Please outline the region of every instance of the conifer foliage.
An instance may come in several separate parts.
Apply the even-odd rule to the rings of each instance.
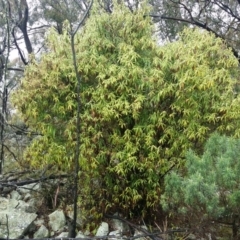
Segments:
[[[240,211],[239,205],[240,197],[240,192],[239,188],[240,182],[240,178],[239,174],[240,170],[240,139],[235,139],[215,133],[210,137],[205,146],[203,155],[199,156],[194,151],[189,151],[186,156],[186,168],[185,175],[175,171],[168,175],[165,180],[165,192],[162,198],[162,204],[165,209],[168,210],[188,215],[197,217],[198,224],[200,225],[201,221],[206,221],[207,219],[216,220],[224,219],[225,223],[228,219],[229,222],[234,224],[235,218],[239,217]]]
[[[209,33],[185,29],[177,42],[160,47],[152,36],[154,31],[147,14],[149,10],[145,8],[132,12],[122,5],[115,5],[111,15],[96,7],[85,26],[76,36],[76,46],[78,69],[81,76],[81,140],[80,175],[81,183],[80,203],[94,211],[103,212],[110,209],[135,213],[144,215],[148,209],[157,210],[159,206],[163,177],[173,166],[181,166],[187,149],[191,148],[201,150],[203,143],[210,133],[216,130],[228,133],[239,135],[240,104],[238,99],[233,93],[236,81],[238,62],[224,43]],[[13,101],[30,127],[40,132],[42,136],[35,139],[26,151],[25,160],[33,167],[39,168],[51,163],[65,171],[71,171],[73,167],[74,148],[76,143],[76,79],[72,63],[69,37],[66,26],[62,36],[52,30],[48,35],[48,51],[39,61],[35,60],[27,68],[22,84],[13,96]]]

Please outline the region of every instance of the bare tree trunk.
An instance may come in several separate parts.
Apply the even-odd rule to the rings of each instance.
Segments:
[[[73,30],[71,25],[71,47],[72,51],[73,63],[74,68],[77,81],[77,90],[76,88],[77,96],[77,109],[76,124],[77,140],[75,156],[75,164],[74,185],[74,213],[71,231],[69,234],[69,237],[74,237],[76,236],[76,232],[77,212],[78,190],[78,180],[79,180],[78,176],[80,169],[79,159],[80,157],[80,149],[81,141],[80,137],[81,131],[80,121],[81,101],[80,95],[81,81],[81,77],[78,71],[77,66],[76,54],[74,40],[75,35],[80,27],[84,22],[90,10],[93,3],[93,0],[92,0],[87,9],[82,19],[75,30]]]
[[[0,84],[1,82],[1,104],[0,123],[0,175],[3,171],[4,157],[4,144],[5,126],[7,118],[7,103],[8,99],[7,80],[7,68],[8,60],[10,52],[10,24],[9,11],[10,7],[7,3],[5,10],[6,23],[6,27],[5,46],[2,52],[2,56],[4,56],[4,51],[6,51],[6,56],[1,58],[1,67],[2,65]]]
[[[24,10],[24,14],[22,18],[20,18],[23,15],[19,13],[19,17],[19,21],[17,25],[20,29],[22,31],[26,48],[29,54],[31,54],[33,51],[32,45],[30,40],[29,37],[28,33],[27,26],[29,15],[29,11],[28,6],[26,1],[22,1],[24,2],[23,4]],[[21,9],[18,10],[21,11]]]
[[[240,239],[240,236],[238,236],[239,220],[238,217],[239,219],[238,215],[233,214],[235,215],[233,216],[232,231],[232,236],[234,240],[236,240]]]

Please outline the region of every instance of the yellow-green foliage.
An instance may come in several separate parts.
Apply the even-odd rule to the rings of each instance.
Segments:
[[[129,210],[144,214],[147,209],[158,209],[162,187],[162,178],[172,166],[181,166],[186,150],[190,148],[201,150],[203,143],[210,133],[216,130],[230,134],[239,135],[240,113],[239,99],[233,94],[236,78],[238,63],[231,52],[222,42],[209,33],[186,29],[181,35],[179,41],[160,47],[152,37],[152,26],[149,18],[145,17],[147,11],[141,10],[132,13],[123,6],[115,6],[112,15],[99,10],[92,13],[84,28],[76,36],[76,45],[78,68],[81,78],[81,156],[79,160],[81,167],[81,188],[85,195],[81,201],[90,208],[96,206],[106,209]],[[73,167],[73,159],[76,141],[76,78],[73,67],[69,37],[66,32],[60,36],[52,30],[48,35],[49,52],[27,67],[21,87],[14,95],[14,102],[29,125],[44,135],[36,139],[26,152],[26,159],[33,167],[39,167],[49,163],[55,163],[59,168],[71,171]]]

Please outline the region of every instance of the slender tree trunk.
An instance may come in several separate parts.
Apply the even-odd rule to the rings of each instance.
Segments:
[[[80,160],[80,150],[81,140],[80,136],[81,132],[81,124],[80,120],[81,102],[80,94],[81,82],[81,77],[78,71],[77,66],[76,52],[75,49],[74,39],[77,32],[80,27],[84,22],[90,10],[93,3],[93,0],[92,0],[87,9],[82,19],[75,30],[72,29],[72,24],[71,27],[71,47],[73,60],[73,64],[76,78],[77,82],[77,86],[76,90],[77,96],[77,108],[76,125],[77,141],[76,145],[75,158],[75,163],[74,184],[74,213],[71,231],[69,234],[69,237],[74,237],[76,236],[76,232],[77,212],[78,190],[78,183],[79,179],[78,176],[80,169],[79,158]]]
[[[240,238],[240,236],[238,236],[238,231],[239,225],[238,216],[236,215],[234,215],[234,217],[232,225],[232,232],[233,240],[239,240]]]
[[[2,65],[1,84],[1,104],[0,123],[0,175],[3,171],[4,157],[4,144],[5,126],[7,118],[7,104],[8,98],[7,81],[6,83],[7,75],[7,68],[8,60],[10,52],[10,23],[9,18],[10,20],[9,13],[9,5],[7,5],[5,10],[6,22],[6,50],[7,52]],[[1,53],[4,54],[4,52]]]

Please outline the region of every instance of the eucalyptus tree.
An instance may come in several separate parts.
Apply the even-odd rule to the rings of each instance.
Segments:
[[[239,57],[240,45],[240,1],[224,0],[202,0],[198,1],[190,0],[183,1],[179,0],[164,0],[158,1],[152,0],[151,3],[153,7],[152,16],[154,19],[154,21],[158,23],[158,30],[159,34],[163,40],[167,39],[171,40],[175,39],[178,35],[179,30],[181,30],[184,25],[192,26],[196,26],[202,28],[215,34],[215,36],[222,38],[233,51],[236,57]]]
[[[1,34],[0,41],[0,84],[1,92],[0,99],[1,97],[1,102],[0,133],[0,141],[1,145],[0,154],[0,174],[3,169],[3,164],[5,157],[5,150],[13,156],[11,157],[16,157],[7,144],[10,137],[8,133],[9,131],[9,126],[8,122],[10,114],[10,108],[8,100],[9,94],[14,87],[15,84],[14,81],[17,75],[20,76],[23,70],[16,61],[14,65],[10,60],[12,51],[15,45],[12,37],[14,30],[15,24],[12,20],[11,4],[7,1],[2,0],[0,3],[1,13],[0,30]]]
[[[153,22],[156,23],[156,29],[160,42],[172,41],[177,39],[179,33],[183,30],[184,26],[195,26],[202,28],[215,34],[215,36],[222,38],[233,51],[236,57],[238,57],[240,46],[239,35],[240,37],[240,5],[239,1],[219,0],[202,0],[198,1],[192,0],[188,0],[184,1],[180,0],[148,0],[143,4],[149,3],[152,8],[151,14]],[[131,11],[142,6],[143,2],[138,0],[129,1],[125,0],[124,3]],[[111,13],[113,4],[113,0],[99,0],[102,6],[107,12]]]
[[[39,6],[43,14],[44,18],[44,20],[48,22],[53,26],[54,26],[58,33],[62,35],[63,29],[63,24],[66,20],[71,23],[77,25],[81,19],[81,18],[87,10],[89,6],[90,1],[82,0],[73,0],[75,1],[63,0],[58,1],[50,0],[42,0],[44,1],[39,1]]]
[[[29,56],[34,53],[33,42],[31,36],[33,32],[29,23],[30,21],[30,12],[27,1],[17,1],[0,0],[1,18],[0,28],[1,32],[1,47],[0,51],[1,63],[1,124],[0,138],[1,146],[0,155],[1,157],[0,172],[3,172],[3,163],[7,153],[10,153],[13,158],[17,159],[16,155],[9,144],[9,138],[15,137],[11,132],[17,131],[16,126],[12,125],[9,120],[10,120],[11,106],[8,100],[12,89],[16,87],[17,81],[21,77],[25,67],[28,63],[30,58]],[[12,127],[16,130],[11,129]]]

